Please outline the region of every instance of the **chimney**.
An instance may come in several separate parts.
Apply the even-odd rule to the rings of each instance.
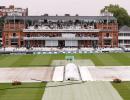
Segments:
[[[45,16],[50,16],[47,14],[47,13],[43,15]]]
[[[70,16],[70,14],[65,14],[65,16]]]
[[[10,9],[14,9],[14,5],[10,5],[9,7]]]

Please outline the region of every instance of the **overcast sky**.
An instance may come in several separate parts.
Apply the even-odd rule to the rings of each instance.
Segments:
[[[67,13],[67,14],[76,15],[74,14],[85,15],[99,15],[100,11],[100,9],[101,9],[105,6],[111,4],[118,4],[123,7],[128,11],[128,12],[130,16],[130,0],[0,0],[0,5],[3,6],[15,5],[16,7],[29,8],[29,15],[43,15],[44,13],[48,13],[50,15],[54,15],[58,14],[59,15],[63,15]]]

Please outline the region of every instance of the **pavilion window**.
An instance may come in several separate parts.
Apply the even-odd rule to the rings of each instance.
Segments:
[[[13,33],[13,37],[16,37],[16,33]]]
[[[30,34],[27,34],[27,37],[30,37]]]
[[[109,37],[109,33],[106,33],[106,37]]]

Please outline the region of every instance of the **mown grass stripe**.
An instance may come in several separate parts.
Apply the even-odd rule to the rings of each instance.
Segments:
[[[19,59],[19,56],[7,56],[2,60],[0,62],[0,67],[10,67],[10,65],[11,65],[18,60],[16,59]],[[3,58],[3,57],[2,56],[2,58]]]
[[[101,66],[116,66],[123,65],[121,63],[114,58],[112,58],[114,57],[109,55],[111,54],[103,54],[99,55],[95,55],[97,56],[97,60],[98,58],[102,63],[103,65]]]
[[[121,63],[120,65],[122,66],[126,66],[130,65],[130,58],[126,55],[122,53],[123,54],[120,53],[118,54],[108,54],[115,59],[117,61]]]
[[[41,100],[42,96],[43,95],[46,84],[42,83],[22,83],[22,85],[16,86],[12,86],[12,85],[8,83],[4,83],[2,84],[1,82],[0,87],[0,100]]]
[[[4,55],[0,55],[0,61],[4,60],[4,59],[9,56]]]
[[[18,60],[9,66],[12,67],[17,67],[18,66],[20,67],[27,66],[25,67],[29,66],[29,65],[33,60],[36,56],[37,55],[19,55],[19,57],[18,55],[19,59],[16,59]]]
[[[130,100],[130,82],[123,82],[119,84],[113,83],[112,84],[114,87],[122,97],[124,100]]]
[[[24,66],[28,67],[43,66],[50,66],[51,62],[54,60],[64,60],[65,58],[65,56],[74,56],[76,60],[79,59],[89,59],[93,61],[96,66],[120,66],[129,65],[130,67],[130,53],[114,53],[116,54],[112,53],[113,54],[108,53],[106,54],[58,54],[48,55],[50,54],[46,55],[5,55],[7,56],[3,55],[0,55],[0,67],[26,67]]]
[[[93,61],[93,62],[96,66],[103,65],[103,63],[97,58],[97,54],[78,54],[74,56],[77,58],[75,59],[89,59]]]
[[[33,60],[29,63],[29,66],[45,66],[50,65],[52,59],[51,55],[36,55]]]

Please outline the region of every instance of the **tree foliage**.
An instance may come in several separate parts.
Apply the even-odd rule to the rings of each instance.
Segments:
[[[106,10],[110,11],[109,12],[113,13],[114,17],[116,17],[118,22],[119,26],[121,26],[125,25],[130,26],[130,16],[128,14],[127,10],[123,8],[118,5],[114,5],[110,4],[109,6],[105,6],[102,10],[101,8],[101,13],[105,11]]]
[[[4,23],[4,17],[0,17],[0,25],[1,27]]]
[[[2,36],[2,32],[4,23],[4,18],[2,17],[0,17],[0,38]],[[0,46],[1,48],[1,44],[0,42]]]

